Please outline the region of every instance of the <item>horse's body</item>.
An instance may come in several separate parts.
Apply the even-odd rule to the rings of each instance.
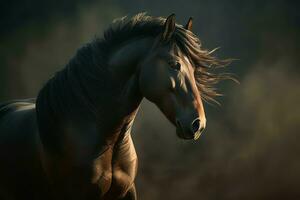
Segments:
[[[138,15],[128,21],[121,20],[118,28],[112,28],[107,31],[105,40],[95,41],[82,48],[66,67],[49,80],[41,90],[36,99],[16,101],[0,105],[0,199],[14,200],[23,199],[103,199],[136,199],[134,181],[137,169],[137,157],[130,134],[131,128],[140,103],[144,97],[155,103],[172,123],[177,126],[177,133],[179,137],[186,139],[197,139],[205,126],[205,116],[200,94],[196,86],[202,90],[202,95],[209,97],[216,93],[209,87],[204,87],[215,83],[221,76],[207,73],[204,64],[222,64],[222,62],[210,56],[208,52],[200,50],[199,40],[190,32],[191,20],[187,25],[185,30],[182,26],[175,25],[174,16],[170,16],[166,21],[161,18],[152,18],[142,15]],[[200,64],[203,68],[197,72],[201,74],[202,82],[196,79],[196,68]],[[174,48],[174,42],[179,46]]]
[[[32,196],[37,192],[42,192],[45,188],[45,179],[40,160],[40,143],[37,126],[35,109],[33,103],[24,101],[25,102],[18,102],[2,105],[0,109],[0,130],[1,135],[0,144],[0,156],[1,160],[0,173],[0,199],[21,199],[29,194]],[[38,190],[34,191],[36,187]]]
[[[68,126],[67,120],[63,128],[68,130],[63,130],[59,128],[56,131],[61,134],[57,140],[61,139],[64,146],[62,151],[57,148],[51,152],[53,147],[51,142],[43,144],[41,140],[41,134],[38,127],[35,104],[33,100],[28,101],[24,100],[3,105],[0,111],[0,128],[1,132],[0,149],[0,157],[1,161],[0,172],[0,195],[1,199],[23,199],[25,195],[27,199],[96,199],[102,197],[105,199],[135,199],[135,190],[133,182],[136,174],[137,164],[137,156],[132,141],[130,133],[131,124],[136,111],[130,112],[125,116],[111,125],[99,127],[96,122],[81,120],[77,122],[72,120]],[[112,111],[105,115],[109,119],[106,121],[111,122]],[[114,134],[108,134],[108,129],[114,130]],[[81,115],[74,117],[80,119]],[[113,114],[118,113],[115,109]],[[107,137],[103,136],[107,132]]]
[[[1,132],[0,149],[1,166],[0,167],[0,199],[39,199],[99,199],[101,196],[105,199],[135,199],[135,190],[133,182],[136,174],[137,164],[137,158],[130,134],[130,118],[121,123],[116,130],[115,135],[104,139],[98,136],[104,132],[102,128],[96,128],[96,123],[91,122],[71,125],[70,130],[64,131],[59,131],[59,134],[77,134],[73,137],[71,136],[63,141],[67,148],[59,154],[48,153],[41,141],[41,134],[39,132],[35,107],[35,103],[31,101],[20,101],[4,105],[0,112],[0,128]]]

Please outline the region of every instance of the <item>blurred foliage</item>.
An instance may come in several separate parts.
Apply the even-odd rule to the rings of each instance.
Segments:
[[[144,200],[165,199],[181,200],[188,199],[299,199],[300,164],[298,157],[300,150],[297,140],[299,136],[300,106],[299,80],[300,46],[300,2],[289,0],[242,1],[232,0],[223,1],[217,0],[191,0],[170,2],[158,0],[147,1],[143,0],[127,0],[95,1],[97,0],[23,1],[14,0],[0,2],[0,101],[16,98],[25,98],[35,96],[42,85],[57,70],[63,67],[80,46],[93,38],[96,33],[101,34],[113,19],[127,14],[131,15],[146,10],[150,15],[165,16],[176,12],[178,22],[184,24],[190,15],[194,17],[194,32],[201,38],[204,48],[223,47],[217,52],[217,56],[239,58],[229,69],[238,76],[241,84],[223,83],[219,86],[227,96],[220,99],[222,103],[221,107],[206,106],[208,123],[207,129],[199,141],[194,142],[178,140],[175,135],[175,130],[155,106],[145,100],[133,129],[133,136],[139,157],[139,168],[137,183],[139,197]]]

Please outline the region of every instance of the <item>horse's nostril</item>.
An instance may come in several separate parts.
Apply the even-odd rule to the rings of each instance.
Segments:
[[[192,132],[195,133],[199,130],[200,126],[200,121],[201,120],[197,119],[193,121],[192,125],[191,129],[192,127]]]

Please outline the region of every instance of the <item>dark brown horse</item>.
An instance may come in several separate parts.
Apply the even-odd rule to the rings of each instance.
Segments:
[[[25,199],[81,199],[95,200],[104,199],[123,199],[133,200],[137,198],[134,183],[137,170],[137,157],[130,133],[132,125],[140,104],[144,97],[156,104],[163,113],[177,128],[176,133],[181,139],[198,139],[206,125],[206,121],[202,99],[211,100],[217,95],[213,87],[219,80],[230,78],[225,74],[212,74],[210,69],[226,64],[228,60],[219,60],[211,56],[211,52],[201,49],[200,40],[191,32],[192,22],[191,18],[185,27],[176,24],[174,15],[170,15],[167,19],[139,14],[131,18],[123,18],[115,22],[105,33],[103,39],[97,39],[82,47],[64,69],[58,72],[44,85],[36,99],[22,100],[10,102],[0,105],[0,199],[14,200]]]

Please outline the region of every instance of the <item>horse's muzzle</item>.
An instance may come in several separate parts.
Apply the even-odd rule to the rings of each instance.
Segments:
[[[186,139],[192,139],[197,140],[201,135],[201,134],[205,128],[205,123],[201,123],[200,119],[198,118],[197,118],[193,120],[192,123],[184,125],[180,120],[176,120],[176,125],[177,127],[176,132],[179,138]]]

